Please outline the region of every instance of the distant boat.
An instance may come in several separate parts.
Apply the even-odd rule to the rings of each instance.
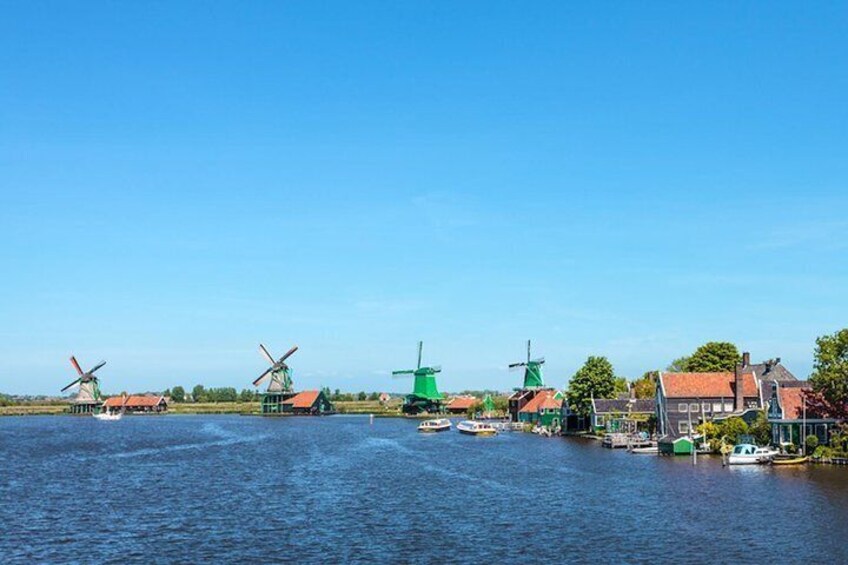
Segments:
[[[448,419],[433,419],[431,420],[427,420],[421,423],[417,428],[419,432],[432,433],[446,431],[450,430],[451,426],[451,421]]]
[[[102,412],[93,415],[94,418],[99,420],[106,421],[116,421],[122,419],[122,413],[120,412],[111,413],[107,411]]]
[[[498,434],[497,429],[491,424],[486,422],[470,421],[464,421],[457,425],[457,430],[461,433],[479,436],[493,436]]]
[[[634,454],[658,454],[659,450],[658,446],[651,446],[647,447],[635,447],[630,449],[630,452]]]
[[[795,465],[802,464],[806,463],[809,459],[808,457],[790,456],[775,456],[771,461],[771,465]]]
[[[770,448],[757,446],[752,444],[739,444],[734,447],[728,458],[727,464],[731,465],[762,464],[769,462],[778,452]]]

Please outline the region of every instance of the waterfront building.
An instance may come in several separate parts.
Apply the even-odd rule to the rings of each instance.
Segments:
[[[749,362],[749,355],[747,351],[734,372],[672,373],[660,372],[657,384],[656,409],[660,452],[668,454],[675,452],[674,441],[682,437],[690,437],[696,433],[694,428],[702,421],[720,420],[733,416],[740,417],[751,423],[756,419],[757,412],[763,409],[763,400],[759,382]]]
[[[301,392],[294,395],[281,402],[281,413],[299,415],[326,415],[335,413],[335,407],[324,392],[320,390],[310,390]]]
[[[598,433],[634,433],[638,431],[649,431],[650,421],[656,412],[656,398],[642,399],[633,398],[628,395],[614,399],[592,399],[589,419],[592,429]]]
[[[139,413],[146,414],[158,414],[167,412],[168,407],[168,403],[165,397],[161,395],[122,395],[108,398],[102,404],[102,409],[111,412]]]
[[[772,443],[777,446],[785,446],[790,445],[801,446],[807,436],[816,436],[820,445],[828,445],[831,431],[838,425],[838,421],[816,411],[808,406],[805,408],[806,396],[812,389],[807,381],[782,381],[774,380],[767,383],[770,393],[768,400],[768,420],[771,426],[772,438]]]
[[[470,396],[458,396],[451,399],[446,406],[446,412],[453,414],[464,414],[468,412],[468,410],[472,408],[477,401],[477,398]]]
[[[538,424],[538,425],[550,428],[561,428],[562,417],[563,393],[550,389],[546,389],[537,392],[535,396],[522,407],[518,414],[518,421],[524,423]]]

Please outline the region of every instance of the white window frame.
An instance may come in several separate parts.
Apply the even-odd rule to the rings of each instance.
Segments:
[[[679,421],[678,424],[678,432],[681,434],[689,434],[690,432],[689,426],[689,422],[687,421]]]
[[[679,403],[678,406],[678,412],[681,413],[687,413],[688,411],[688,404],[686,403]]]
[[[700,407],[698,403],[690,403],[689,406],[689,410],[693,413],[697,413],[700,411]]]

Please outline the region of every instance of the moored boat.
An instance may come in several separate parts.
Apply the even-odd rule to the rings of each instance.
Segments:
[[[735,445],[726,462],[730,465],[761,464],[768,463],[778,452],[770,448],[757,446],[752,444],[741,444]]]
[[[805,463],[810,459],[807,457],[793,456],[775,456],[771,461],[771,465],[796,465]]]
[[[658,454],[659,450],[658,446],[651,446],[647,447],[634,447],[630,449],[630,453],[637,454]]]
[[[450,430],[451,426],[451,423],[449,419],[433,419],[431,420],[427,420],[421,423],[417,428],[419,432],[432,433],[446,431]]]
[[[461,433],[479,436],[493,436],[498,433],[496,428],[491,423],[466,420],[457,425],[457,430]]]

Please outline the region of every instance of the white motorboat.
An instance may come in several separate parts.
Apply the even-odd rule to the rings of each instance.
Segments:
[[[116,421],[122,419],[122,412],[117,412],[111,413],[107,411],[102,412],[93,415],[94,418],[103,421]]]
[[[451,430],[451,421],[448,419],[433,419],[431,420],[427,420],[421,423],[417,428],[419,432],[431,433]]]
[[[733,449],[729,455],[727,461],[728,465],[764,464],[769,462],[773,457],[779,453],[778,451],[767,447],[761,447],[751,444],[737,444]]]
[[[634,447],[630,449],[630,452],[634,454],[653,454],[655,455],[659,453],[659,449],[658,446],[650,446],[646,447]]]
[[[498,434],[497,430],[491,423],[468,420],[462,422],[457,425],[457,430],[461,433],[479,436],[493,436]]]

